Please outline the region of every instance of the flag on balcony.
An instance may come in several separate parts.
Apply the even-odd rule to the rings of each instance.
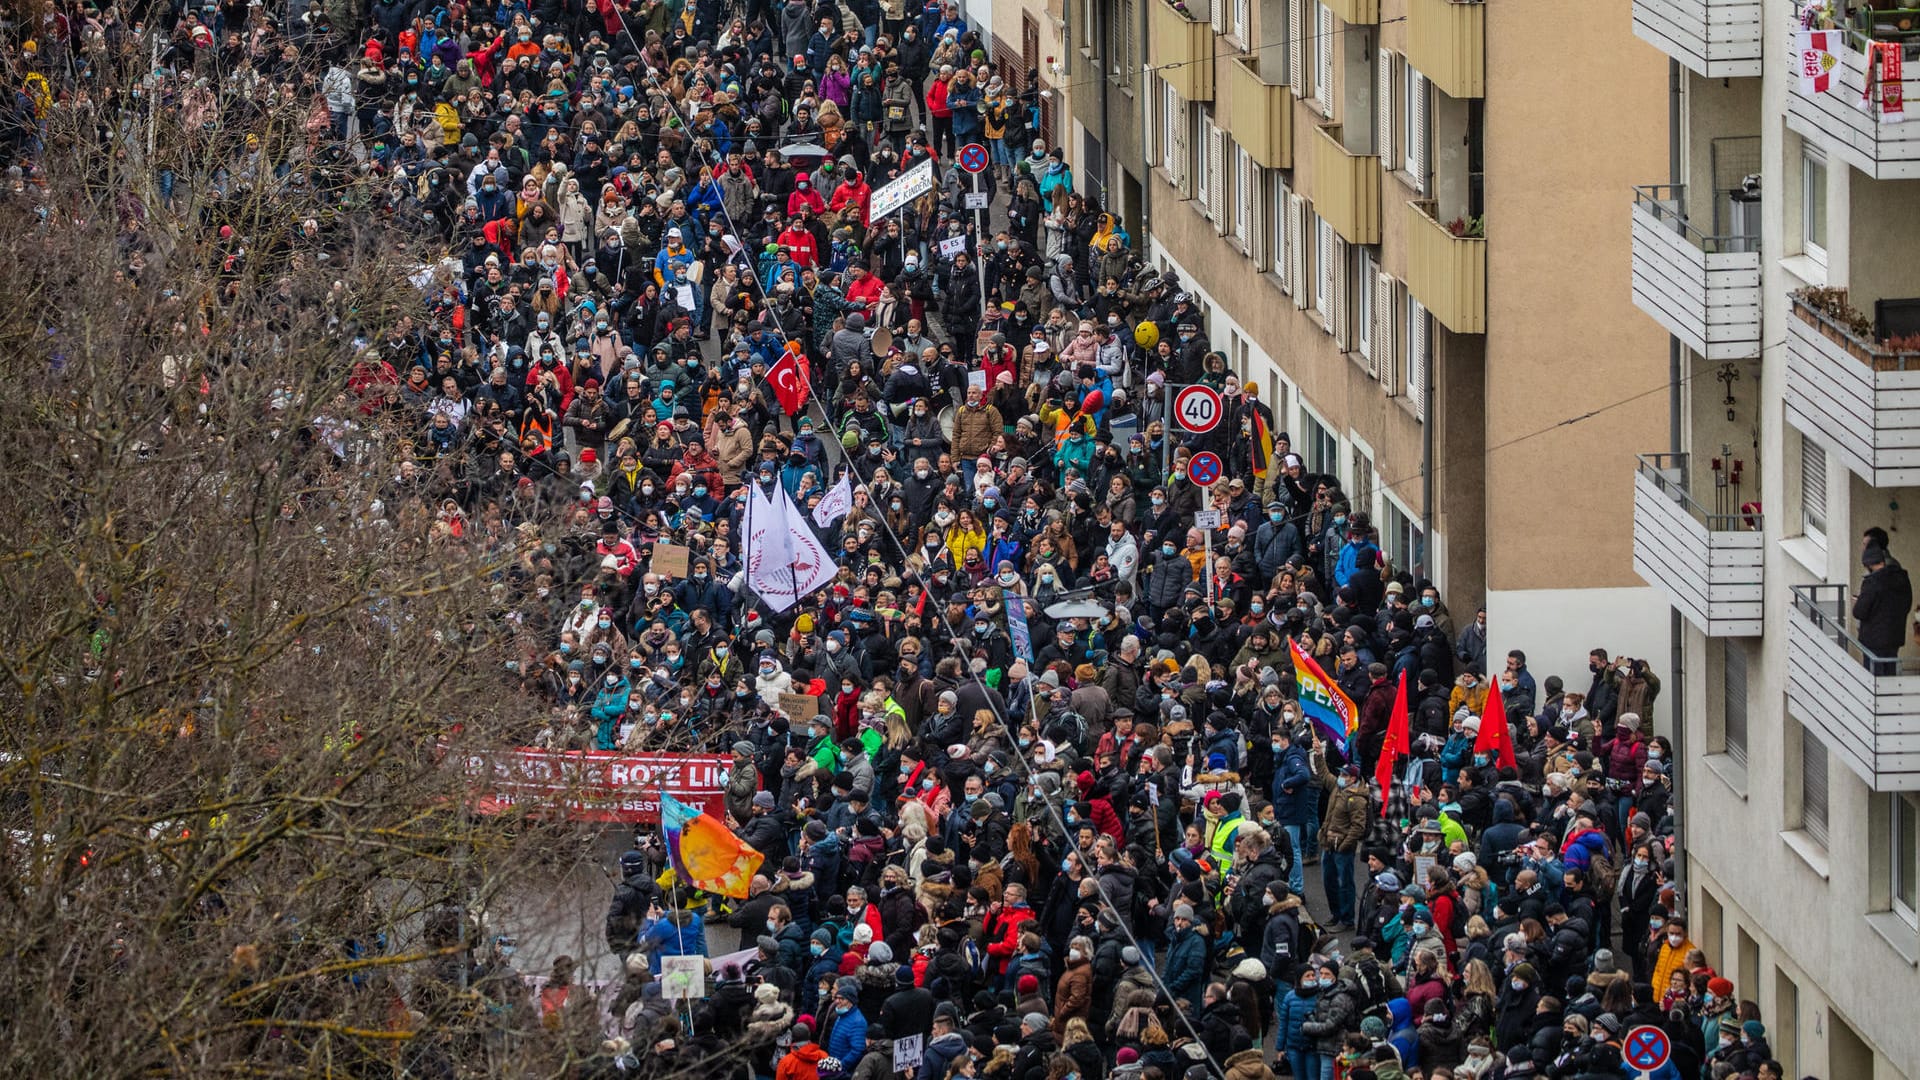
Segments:
[[[1271,430],[1258,407],[1250,409],[1251,417],[1252,470],[1255,478],[1266,479],[1269,474],[1274,448]]]
[[[1799,59],[1799,87],[1802,94],[1826,93],[1831,87],[1831,72],[1840,62],[1834,50],[1839,46],[1842,35],[1835,31],[1803,30],[1796,33],[1796,47]]]
[[[1880,86],[1881,120],[1888,123],[1896,123],[1904,121],[1903,68],[1903,44],[1898,42],[1875,42],[1873,58],[1877,61]]]

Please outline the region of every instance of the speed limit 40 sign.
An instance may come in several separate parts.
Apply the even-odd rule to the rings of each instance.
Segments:
[[[1177,392],[1174,398],[1174,413],[1180,427],[1188,432],[1199,434],[1210,432],[1220,423],[1224,413],[1224,405],[1220,394],[1209,386],[1196,384],[1184,387]]]

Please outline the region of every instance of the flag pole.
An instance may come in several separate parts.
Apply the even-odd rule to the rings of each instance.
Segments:
[[[684,925],[680,918],[682,914],[678,893],[678,886],[681,875],[679,866],[670,866],[673,872],[673,879],[670,888],[673,910],[669,916],[674,922],[678,946],[681,951],[678,955],[685,955]],[[664,839],[666,817],[669,797],[663,780],[660,790],[660,804],[662,830]],[[684,1000],[687,1013],[687,1023],[689,1036],[697,1037],[694,1021],[694,1012],[690,998]],[[702,979],[704,985],[704,973]]]

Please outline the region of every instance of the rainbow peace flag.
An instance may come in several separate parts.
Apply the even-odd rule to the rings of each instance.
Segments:
[[[661,823],[671,866],[678,878],[695,888],[734,898],[747,898],[751,880],[764,859],[762,853],[738,838],[720,821],[696,807],[661,791]]]
[[[1299,702],[1304,713],[1325,740],[1335,748],[1343,758],[1349,756],[1348,741],[1358,728],[1358,709],[1352,701],[1324,671],[1316,661],[1302,650],[1297,641],[1288,640],[1294,668]]]

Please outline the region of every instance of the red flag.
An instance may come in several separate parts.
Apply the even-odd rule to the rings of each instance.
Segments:
[[[810,389],[803,361],[795,351],[788,349],[769,370],[767,376],[783,409],[790,417],[798,414],[805,406],[809,396]]]
[[[1402,669],[1384,743],[1377,761],[1375,779],[1381,790],[1381,816],[1386,818],[1395,759],[1410,752],[1410,722],[1406,671]]]
[[[1518,767],[1507,717],[1501,697],[1499,680],[1496,676],[1491,680],[1478,734],[1473,749],[1476,755],[1483,751],[1496,750],[1498,754],[1497,763],[1502,767]]]

